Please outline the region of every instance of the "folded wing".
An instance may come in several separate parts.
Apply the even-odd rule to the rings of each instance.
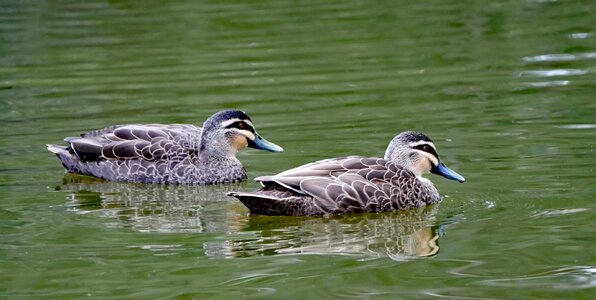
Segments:
[[[407,197],[407,195],[400,195],[399,185],[407,184],[415,180],[414,174],[389,161],[379,158],[370,158],[355,156],[338,158],[319,161],[305,165],[271,176],[265,176],[255,179],[261,182],[264,188],[261,192],[282,190],[300,195],[312,196],[314,204],[325,213],[339,214],[348,212],[352,213],[384,211],[392,210],[399,202],[399,197]]]
[[[200,136],[201,129],[193,125],[179,124],[181,125],[170,125],[152,124],[150,125],[132,125],[114,126],[86,133],[77,138],[68,138],[64,140],[71,144],[69,151],[75,154],[83,161],[89,161],[123,159],[133,159],[156,160],[165,159],[169,155],[181,152],[187,153],[194,150],[196,145],[193,142],[193,137]]]

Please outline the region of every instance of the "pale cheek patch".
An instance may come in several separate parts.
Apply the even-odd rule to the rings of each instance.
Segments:
[[[234,135],[236,136],[232,137],[231,142],[234,147],[235,148],[239,150],[247,147],[248,145],[248,141],[244,136],[240,135]]]
[[[431,164],[429,160],[424,159],[419,162],[419,170],[421,171],[420,173],[424,174],[429,172],[431,168]]]
[[[438,164],[438,159],[434,156],[428,153],[423,151],[419,151],[423,156],[427,158],[428,159],[423,159],[419,164],[419,165],[423,171],[424,172],[429,172],[434,164],[436,167]]]

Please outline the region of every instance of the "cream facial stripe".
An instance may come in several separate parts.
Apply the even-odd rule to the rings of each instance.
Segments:
[[[413,142],[408,144],[409,146],[413,148],[420,145],[426,144],[430,146],[436,151],[436,147],[435,146],[432,142],[424,141],[416,141],[418,142]]]
[[[249,139],[253,141],[255,140],[255,135],[251,132],[247,130],[243,130],[235,128],[231,128],[227,130],[230,131],[234,131],[239,133],[243,135]]]
[[[234,118],[225,121],[221,123],[222,127],[226,127],[236,122],[244,122],[254,128],[254,127],[253,123],[249,120],[242,120],[238,118]]]
[[[429,153],[424,151],[417,150],[415,150],[420,152],[431,161],[433,165],[438,166],[438,159],[433,155]]]

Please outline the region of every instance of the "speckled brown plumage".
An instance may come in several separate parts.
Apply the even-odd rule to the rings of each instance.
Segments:
[[[386,158],[394,159],[372,158],[353,156],[323,160],[304,165],[275,175],[256,178],[264,187],[254,192],[233,192],[228,194],[239,199],[253,214],[266,215],[319,215],[392,211],[435,204],[441,201],[438,191],[430,181],[420,175],[430,171],[439,173],[435,168],[440,168],[443,176],[463,182],[463,177],[445,167],[439,159],[431,140],[424,135],[410,132],[401,133],[389,146]],[[419,147],[426,144],[428,147]]]
[[[217,112],[205,122],[203,128],[188,124],[173,124],[119,125],[89,132],[75,138],[65,138],[70,146],[48,145],[48,149],[57,155],[68,172],[89,175],[113,181],[127,182],[190,184],[212,184],[236,182],[247,178],[246,173],[240,161],[235,157],[238,147],[232,142],[239,138],[246,139],[245,146],[272,151],[281,151],[280,147],[264,140],[256,134],[250,119],[244,112],[233,110]]]

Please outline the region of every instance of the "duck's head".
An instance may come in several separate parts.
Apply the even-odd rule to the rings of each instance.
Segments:
[[[393,161],[413,172],[416,176],[420,176],[429,172],[463,183],[465,178],[443,164],[439,158],[435,145],[429,137],[421,133],[410,131],[400,133],[400,134],[393,138],[388,147],[385,154],[385,159]]]
[[[211,152],[212,155],[234,155],[237,151],[247,147],[274,152],[282,152],[283,148],[266,140],[257,134],[251,119],[245,112],[237,110],[224,110],[213,115],[204,122],[200,145],[200,150]]]

